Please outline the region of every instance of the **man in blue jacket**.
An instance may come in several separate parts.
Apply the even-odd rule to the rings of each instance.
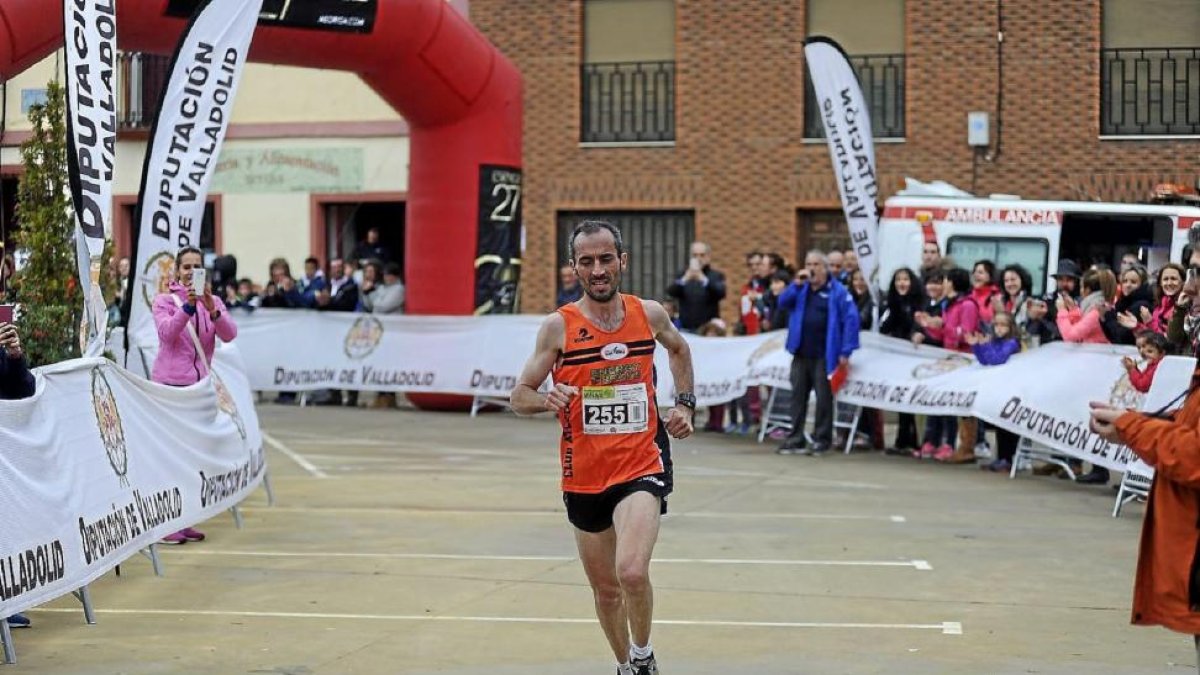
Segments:
[[[846,287],[831,277],[826,256],[820,251],[813,250],[806,255],[804,268],[780,296],[777,305],[790,313],[786,348],[793,356],[790,377],[792,388],[792,432],[776,451],[780,454],[820,455],[831,447],[833,433],[834,398],[829,378],[840,365],[847,364],[851,354],[859,345],[858,335],[860,326],[857,308]],[[809,395],[815,388],[816,404],[813,445],[808,448],[804,432]]]

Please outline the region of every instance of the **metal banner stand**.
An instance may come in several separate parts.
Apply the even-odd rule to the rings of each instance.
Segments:
[[[1120,483],[1112,514],[1113,519],[1119,517],[1122,509],[1125,505],[1135,500],[1144,501],[1148,499],[1149,492],[1153,479],[1153,475],[1148,476],[1138,472],[1126,470]]]
[[[15,664],[17,661],[15,649],[11,633],[11,629],[6,618],[0,620],[0,644],[2,644],[4,660],[4,664]]]
[[[1025,437],[1021,437],[1010,471],[1010,479],[1015,478],[1019,470],[1032,469],[1032,462],[1036,460],[1059,466],[1065,470],[1071,480],[1075,480],[1076,476],[1068,461],[1070,456],[1057,452],[1048,447],[1036,443],[1032,440]]]
[[[92,626],[96,624],[95,616],[90,597],[89,587],[86,585],[71,593],[82,603],[86,623]]]
[[[266,492],[267,498],[267,505],[272,508],[275,504],[275,499],[270,479],[270,474],[269,469],[264,468],[263,473],[262,485]]]
[[[473,418],[477,416],[478,412],[489,406],[498,406],[504,409],[511,409],[509,398],[505,398],[490,396],[483,396],[477,395],[473,397],[470,415]]]

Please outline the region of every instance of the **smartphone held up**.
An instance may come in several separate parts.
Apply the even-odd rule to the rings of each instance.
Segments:
[[[202,267],[197,267],[192,272],[192,288],[195,295],[199,297],[204,295],[207,282],[207,270]]]

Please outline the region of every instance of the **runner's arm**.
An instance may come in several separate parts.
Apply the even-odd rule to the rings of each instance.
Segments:
[[[561,315],[555,312],[546,318],[539,330],[534,352],[525,365],[517,383],[510,395],[510,403],[514,411],[520,415],[530,415],[554,409],[547,401],[547,397],[538,393],[538,389],[549,375],[560,353],[565,335],[565,324]]]
[[[694,375],[689,344],[672,323],[665,309],[658,301],[642,301],[656,340],[667,350],[671,370],[677,392],[693,393]]]
[[[666,414],[665,429],[669,435],[677,439],[688,438],[693,432],[694,407],[678,403],[678,394],[693,394],[694,376],[689,345],[673,324],[665,309],[657,302],[643,300],[643,307],[656,340],[666,348],[677,394],[677,402]]]

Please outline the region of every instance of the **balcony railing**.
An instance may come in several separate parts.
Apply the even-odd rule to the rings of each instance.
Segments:
[[[675,140],[675,63],[671,61],[600,63],[586,63],[581,66],[581,141],[588,142],[636,143],[641,142],[669,142]]]
[[[1100,50],[1101,72],[1101,134],[1109,136],[1132,135],[1200,135],[1200,47],[1181,48],[1128,48]]]
[[[850,56],[849,60],[858,78],[871,119],[874,138],[904,138],[905,131],[905,55],[900,54]],[[805,77],[804,138],[825,138],[824,130],[811,79]]]
[[[118,127],[123,130],[138,129],[148,129],[155,120],[164,90],[169,79],[170,57],[134,52],[123,52],[118,55],[119,90],[118,109]]]

